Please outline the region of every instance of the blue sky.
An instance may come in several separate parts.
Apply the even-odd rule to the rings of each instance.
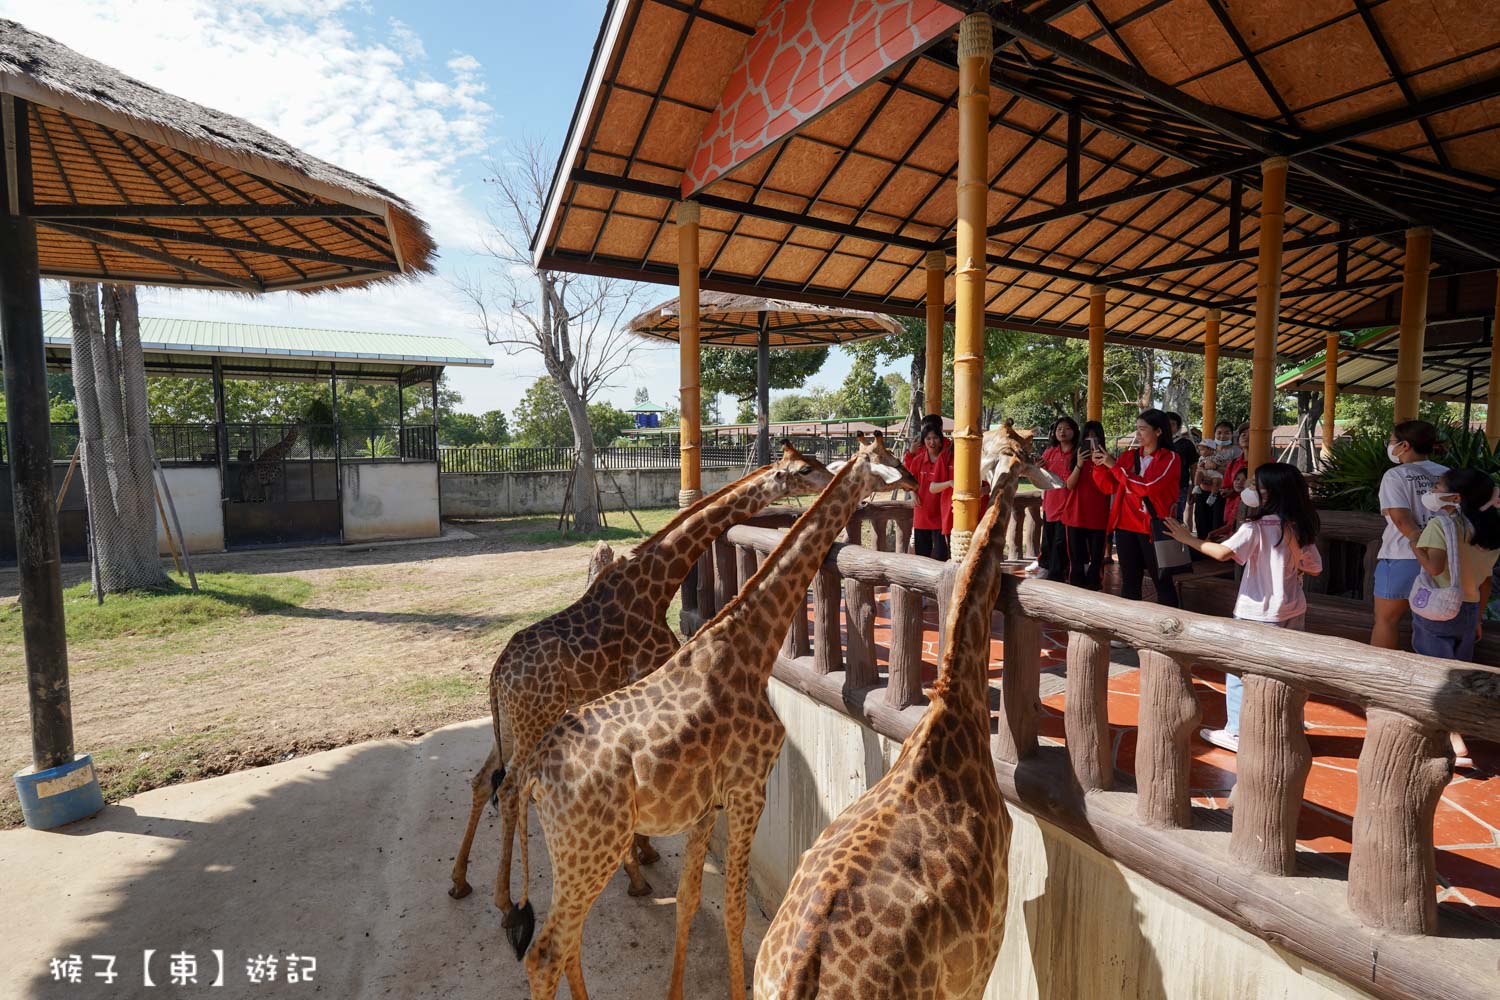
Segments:
[[[453,283],[456,277],[481,274],[486,260],[476,252],[487,226],[485,177],[490,163],[503,156],[509,141],[538,137],[555,149],[563,142],[605,6],[605,0],[402,3],[383,0],[151,0],[145,5],[117,0],[0,0],[0,13],[154,85],[247,119],[326,159],[372,178],[411,201],[432,227],[440,252],[439,274],[411,284],[308,296],[273,294],[254,299],[201,292],[157,290],[143,296],[144,313],[352,329],[445,333],[484,345],[472,308]],[[450,377],[472,412],[499,407],[509,412],[542,368],[536,355],[507,356],[491,348],[498,361],[492,370],[451,370]],[[630,401],[637,386],[648,386],[654,399],[677,385],[675,349],[649,345],[637,354],[636,365],[602,395],[618,405]],[[814,383],[836,388],[848,371],[849,360],[837,350]],[[646,305],[675,292],[657,285],[644,291]],[[60,292],[50,289],[48,306],[61,306]],[[733,405],[725,399],[724,417],[733,419]]]

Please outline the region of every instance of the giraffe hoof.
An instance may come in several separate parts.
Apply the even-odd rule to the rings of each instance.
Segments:
[[[655,848],[648,844],[637,849],[636,854],[639,863],[648,865],[654,864],[660,860],[660,856]]]
[[[653,889],[651,885],[643,880],[639,886],[631,885],[627,891],[629,896],[636,897],[643,897],[652,895]]]
[[[472,890],[471,886],[465,881],[463,882],[455,882],[448,891],[451,898],[456,899],[461,899],[469,895]]]

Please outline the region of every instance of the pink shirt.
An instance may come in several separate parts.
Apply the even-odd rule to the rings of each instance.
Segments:
[[[1322,569],[1321,558],[1316,546],[1301,547],[1296,541],[1293,531],[1284,532],[1279,518],[1269,515],[1243,523],[1224,544],[1230,549],[1236,562],[1245,567],[1232,617],[1242,620],[1277,623],[1287,621],[1305,613],[1306,601],[1301,579],[1301,574],[1319,575]]]

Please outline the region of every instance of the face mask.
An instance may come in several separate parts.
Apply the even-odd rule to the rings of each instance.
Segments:
[[[1252,487],[1245,487],[1240,494],[1240,500],[1246,507],[1257,508],[1260,506],[1260,494]]]
[[[1443,499],[1451,494],[1442,494],[1435,492],[1428,492],[1420,497],[1421,502],[1426,509],[1434,513],[1444,512],[1448,506],[1455,504],[1455,501]]]
[[[1402,461],[1396,451],[1397,445],[1389,444],[1388,443],[1386,451],[1388,457],[1391,462],[1398,464]]]
[[[1232,446],[1232,440],[1228,439],[1216,438],[1213,443],[1220,448],[1226,448]]]

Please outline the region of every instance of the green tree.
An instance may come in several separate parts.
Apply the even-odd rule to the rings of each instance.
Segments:
[[[837,393],[837,415],[843,417],[860,417],[888,415],[892,412],[893,402],[891,387],[876,373],[873,358],[868,353],[856,355],[849,373]]]
[[[535,380],[518,405],[514,414],[515,432],[520,444],[532,447],[568,447],[574,444],[572,423],[565,403],[554,379],[543,377]],[[588,409],[591,440],[594,447],[604,447],[611,443],[634,423],[631,415],[607,403],[590,403]]]
[[[812,387],[801,393],[789,393],[772,401],[770,416],[772,421],[777,423],[826,419],[837,411],[839,406],[838,394],[818,387]]]
[[[704,396],[724,394],[753,402],[758,383],[756,351],[727,348],[705,348],[701,353],[700,382]],[[769,352],[771,389],[799,388],[820,370],[828,357],[827,347],[803,349],[774,349]]]
[[[472,445],[505,445],[509,443],[510,437],[506,415],[501,410],[492,410],[480,415],[459,411],[444,413],[440,421],[440,442],[445,445],[465,446]]]

